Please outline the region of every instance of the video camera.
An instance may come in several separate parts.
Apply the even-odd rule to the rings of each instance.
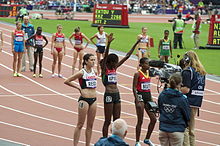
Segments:
[[[151,60],[150,62],[149,60],[149,65],[151,68],[149,69],[151,73],[152,76],[157,76],[158,74],[160,82],[162,83],[166,83],[170,82],[168,80],[171,75],[177,72],[181,72],[182,70],[180,66],[172,64],[166,63],[165,63],[162,61],[155,60]]]

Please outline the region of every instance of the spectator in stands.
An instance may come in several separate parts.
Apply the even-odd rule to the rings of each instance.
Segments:
[[[107,138],[105,137],[100,138],[98,142],[94,145],[97,146],[130,146],[122,139],[124,139],[127,133],[127,123],[122,119],[118,119],[113,122],[111,132],[112,130],[112,135]]]
[[[26,8],[27,7],[22,7],[19,11],[17,15],[16,16],[16,21],[15,19],[16,23],[20,17],[21,21],[23,21],[24,16],[28,16],[29,14]]]
[[[173,28],[174,36],[174,49],[178,48],[177,47],[177,43],[179,43],[179,48],[182,49],[183,49],[182,42],[182,38],[183,30],[185,26],[185,24],[183,20],[182,19],[182,15],[177,15],[177,19],[174,20]]]

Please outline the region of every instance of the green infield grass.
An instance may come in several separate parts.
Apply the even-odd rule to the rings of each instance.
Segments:
[[[154,48],[151,48],[151,59],[158,59],[157,48],[159,40],[163,37],[163,31],[167,28],[170,32],[170,39],[173,40],[172,23],[129,23],[130,28],[105,28],[106,33],[114,33],[115,39],[111,46],[111,48],[119,51],[126,52],[130,49],[135,42],[138,34],[141,33],[141,28],[144,26],[148,28],[148,33],[154,40]],[[75,28],[79,26],[84,34],[90,38],[92,36],[97,32],[97,28],[91,26],[91,21],[82,21],[60,20],[30,20],[33,25],[37,28],[38,26],[42,27],[44,32],[52,33],[56,32],[56,24],[62,24],[63,28],[63,33],[65,33],[66,37],[69,37]],[[220,50],[212,50],[204,49],[202,50],[194,50],[198,54],[201,61],[205,68],[209,74],[220,75],[219,63],[220,61]],[[186,49],[177,49],[173,50],[173,58],[170,59],[170,63],[174,63],[177,54],[183,55],[187,51],[192,49],[194,45],[193,41],[190,37],[192,33],[191,24],[187,24],[183,36],[184,45]],[[202,24],[202,31],[200,35],[200,45],[203,46],[207,45],[209,24]],[[0,21],[3,21],[11,23],[15,23],[14,19],[4,18],[0,18]]]

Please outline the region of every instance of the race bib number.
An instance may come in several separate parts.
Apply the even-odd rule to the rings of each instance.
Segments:
[[[35,42],[37,46],[38,45],[43,45],[43,41],[41,40],[39,40]]]
[[[75,44],[78,45],[82,44],[81,43],[81,40],[75,40]]]
[[[96,88],[97,82],[96,80],[87,80],[86,83],[87,88]]]
[[[150,83],[146,82],[145,83],[141,83],[141,89],[144,90],[150,90]]]
[[[166,45],[165,46],[164,45],[162,49],[165,50],[169,50],[170,48],[170,46]]]
[[[117,78],[115,74],[111,75],[108,75],[108,82],[113,82],[113,83],[117,82]]]
[[[64,40],[65,39],[61,37],[57,37],[56,40],[56,42],[63,42]]]
[[[28,39],[28,35],[29,34],[25,33],[24,38],[26,41]]]
[[[15,40],[16,41],[20,42],[23,41],[24,38],[22,37],[16,37]]]
[[[138,94],[138,101],[143,102],[143,100],[142,95]]]

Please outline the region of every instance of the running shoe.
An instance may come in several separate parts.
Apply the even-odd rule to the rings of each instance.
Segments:
[[[40,76],[38,77],[43,78],[43,75],[41,74],[38,75]]]
[[[59,79],[60,78],[62,78],[64,77],[60,74],[58,74]]]
[[[135,146],[141,146],[140,142],[136,142]]]
[[[22,77],[22,74],[21,73],[17,73],[17,77]]]
[[[17,73],[16,72],[12,75],[15,77],[17,77]]]
[[[36,78],[36,74],[33,74],[33,77]]]
[[[57,75],[54,74],[52,74],[51,77],[53,78]]]
[[[156,146],[148,139],[144,139],[144,143],[149,145],[150,146]]]

